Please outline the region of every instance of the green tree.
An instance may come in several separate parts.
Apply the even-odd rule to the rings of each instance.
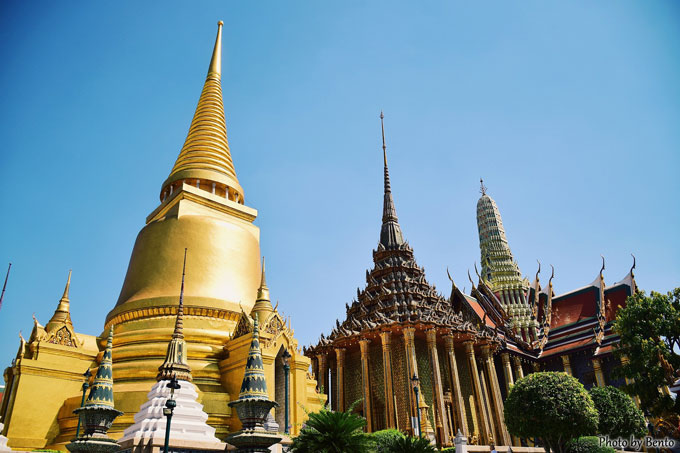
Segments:
[[[627,438],[631,436],[641,437],[646,434],[646,423],[642,412],[635,405],[634,401],[627,395],[617,388],[610,386],[604,387],[595,387],[590,390],[590,394],[592,398],[599,415],[598,434],[607,435],[613,438],[620,437]]]
[[[365,453],[372,451],[373,442],[369,436],[362,431],[367,422],[364,418],[349,411],[345,412],[333,411],[324,408],[319,411],[308,414],[308,419],[298,436],[293,439],[291,451],[295,453],[344,453],[348,452]]]
[[[587,436],[574,439],[567,444],[567,453],[615,453],[616,449],[604,445],[600,446],[599,438],[595,436]]]
[[[565,453],[567,443],[577,437],[596,434],[598,414],[592,399],[587,391],[577,379],[562,372],[536,372],[518,380],[512,388],[505,402],[504,411],[506,426],[512,435],[522,438],[540,438],[547,452]]]
[[[401,436],[403,437],[394,437],[389,443],[388,448],[386,451],[390,453],[436,453],[437,451],[427,438],[409,437]]]
[[[680,287],[666,294],[651,292],[650,297],[641,291],[628,298],[625,307],[618,310],[614,328],[621,340],[615,353],[622,362],[622,366],[617,371],[618,376],[629,378],[629,383],[623,387],[628,394],[639,396],[642,411],[647,411],[656,416],[662,416],[670,412],[680,413],[680,400],[674,400],[660,391],[660,387],[672,384],[679,377],[675,370],[680,369],[680,357],[678,353],[680,346]]]

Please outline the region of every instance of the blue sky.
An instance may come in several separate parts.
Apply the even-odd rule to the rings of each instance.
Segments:
[[[44,325],[57,307],[68,271],[72,268],[72,318],[77,332],[101,334],[105,316],[117,300],[135,237],[158,202],[158,193],[183,143],[206,73],[218,20],[224,20],[223,91],[232,157],[249,206],[256,207],[272,296],[291,321],[301,344],[308,344],[330,328],[361,285],[379,237],[382,197],[382,165],[379,112],[384,109],[393,192],[401,225],[431,283],[448,295],[447,265],[459,286],[469,288],[466,273],[479,258],[475,210],[481,176],[500,208],[511,248],[524,274],[534,275],[537,261],[556,266],[555,286],[558,294],[592,282],[600,268],[600,253],[607,257],[606,283],[620,280],[630,269],[632,251],[638,258],[637,281],[643,289],[665,291],[680,285],[680,180],[680,6],[674,1],[562,2],[365,2],[126,2],[118,3],[5,1],[0,3],[0,213],[0,273],[14,263],[0,317],[0,368],[9,364],[18,346],[18,330],[30,335],[33,312]]]

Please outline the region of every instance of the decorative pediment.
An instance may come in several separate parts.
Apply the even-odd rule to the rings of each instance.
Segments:
[[[242,311],[231,339],[235,339],[248,334],[253,331],[253,322],[247,314],[243,311]]]
[[[67,325],[63,325],[63,326],[48,334],[45,340],[48,343],[55,344],[77,348],[79,347],[79,342],[76,337],[74,332],[72,332]]]

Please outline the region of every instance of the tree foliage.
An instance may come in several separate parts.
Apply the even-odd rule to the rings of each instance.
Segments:
[[[600,446],[599,438],[595,436],[587,436],[571,440],[567,446],[567,453],[615,453],[616,449],[604,445]]]
[[[559,453],[564,453],[566,445],[571,439],[586,435],[594,435],[597,429],[598,414],[592,399],[587,391],[577,379],[562,372],[536,372],[518,380],[512,388],[505,402],[504,411],[506,426],[511,434],[521,438],[540,438],[548,452],[552,450]]]
[[[371,436],[375,446],[375,451],[378,453],[389,453],[392,442],[399,438],[404,438],[405,436],[401,431],[394,429],[387,429],[373,432]]]
[[[343,453],[347,452],[366,453],[372,451],[373,443],[369,435],[362,432],[367,421],[362,417],[350,412],[331,411],[325,408],[317,412],[308,413],[308,420],[298,436],[293,439],[291,451],[295,453]]]
[[[389,442],[387,450],[390,453],[436,453],[437,451],[427,438],[411,437],[401,436],[403,437],[395,437]]]
[[[639,396],[641,407],[644,411],[649,411],[652,415],[661,416],[671,412],[680,413],[680,401],[674,399],[658,390],[662,386],[670,386],[679,377],[675,371],[680,369],[680,305],[680,287],[664,295],[653,291],[648,297],[642,290],[627,299],[626,306],[618,310],[614,328],[621,339],[616,355],[621,359],[622,365],[617,372],[619,376],[629,378],[629,382],[624,388],[627,393]]]
[[[599,415],[598,434],[607,435],[612,438],[620,437],[627,438],[631,436],[641,437],[646,434],[646,423],[642,412],[635,405],[634,401],[627,395],[615,387],[607,386],[605,387],[595,387],[590,390],[590,394],[592,398]]]

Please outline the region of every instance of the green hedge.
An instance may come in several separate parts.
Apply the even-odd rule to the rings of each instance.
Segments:
[[[570,441],[567,445],[567,453],[615,453],[615,449],[611,447],[599,445],[599,438],[595,436],[586,436]]]

